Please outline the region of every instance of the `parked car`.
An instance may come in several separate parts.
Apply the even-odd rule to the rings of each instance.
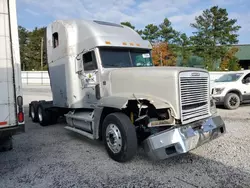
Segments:
[[[227,73],[223,75],[217,79],[215,81],[212,85],[212,89],[211,90],[213,98],[215,99],[216,105],[224,105],[224,107],[231,110],[236,109],[243,103],[250,103],[250,70],[244,70],[242,71],[238,71]]]

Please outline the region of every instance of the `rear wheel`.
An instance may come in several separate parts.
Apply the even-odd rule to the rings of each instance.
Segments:
[[[30,110],[29,114],[30,112],[30,116],[33,122],[38,122],[38,111],[37,113],[38,102],[34,101],[35,102],[31,102],[29,109],[30,107],[29,112]]]
[[[37,112],[38,116],[38,120],[41,126],[46,126],[54,124],[56,124],[58,119],[58,114],[57,112],[50,109],[47,109],[43,106],[45,105],[40,104],[39,106],[38,104],[38,108]]]
[[[12,138],[12,136],[6,136],[8,137],[1,138],[0,141],[0,152],[8,151],[13,149]]]
[[[40,106],[39,104],[38,109],[38,119],[41,126],[47,126],[48,124],[48,114],[47,114],[41,104]]]
[[[224,103],[225,108],[232,110],[237,109],[240,105],[241,102],[240,99],[239,95],[238,95],[234,93],[228,93],[225,98]]]
[[[110,114],[104,119],[103,126],[103,137],[106,149],[110,157],[114,160],[120,162],[125,162],[130,160],[133,158],[137,151],[137,139],[135,127],[131,122],[129,118],[125,114],[117,112],[115,113]]]

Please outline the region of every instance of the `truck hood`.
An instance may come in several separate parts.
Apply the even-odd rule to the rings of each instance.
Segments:
[[[178,76],[180,72],[185,71],[195,71],[193,70],[204,71],[200,69],[179,67],[134,67],[132,68],[125,68],[109,70],[107,76],[109,76],[109,82],[110,91],[109,96],[115,96],[131,98],[146,98],[152,101],[156,108],[171,107],[174,113],[175,118],[180,119],[180,111],[178,81]]]

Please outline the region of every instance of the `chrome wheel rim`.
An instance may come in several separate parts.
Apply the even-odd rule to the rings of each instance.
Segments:
[[[120,131],[116,125],[114,124],[109,124],[106,130],[106,139],[108,147],[110,148],[113,153],[119,153],[121,151],[122,145],[122,139]]]
[[[42,122],[43,119],[42,114],[42,109],[40,108],[38,108],[38,117],[40,122]]]

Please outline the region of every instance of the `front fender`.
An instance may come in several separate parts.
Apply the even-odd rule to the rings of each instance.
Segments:
[[[241,91],[237,89],[231,89],[227,91],[225,95],[225,96],[229,93],[234,92],[232,93],[237,93],[239,95],[241,102],[243,98],[242,95]]]
[[[118,94],[120,95],[115,95],[104,97],[100,99],[97,105],[97,108],[95,108],[95,115],[94,126],[95,126],[94,130],[95,130],[94,134],[96,138],[99,138],[99,134],[100,124],[102,118],[101,117],[103,113],[103,109],[106,107],[111,108],[118,109],[120,110],[126,108],[129,100],[148,100],[151,104],[155,106],[156,109],[170,108],[172,117],[176,117],[176,113],[175,110],[170,104],[163,100],[156,97],[152,96],[137,94],[133,95],[129,94]]]

